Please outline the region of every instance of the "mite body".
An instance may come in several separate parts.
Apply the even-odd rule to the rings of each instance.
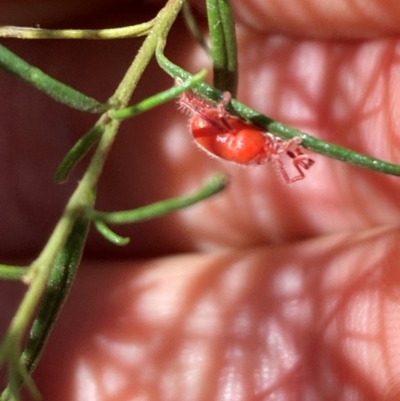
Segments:
[[[289,140],[284,140],[279,138],[228,112],[225,107],[231,98],[229,92],[224,93],[222,101],[215,105],[190,91],[186,91],[180,96],[179,104],[182,109],[190,114],[190,128],[195,142],[205,151],[213,156],[229,161],[248,166],[265,164],[271,162],[286,182],[291,183],[301,180],[305,177],[304,171],[310,168],[315,163],[303,150],[301,146],[301,139],[297,137]],[[282,156],[290,159],[297,173],[293,176],[289,176],[282,161]]]

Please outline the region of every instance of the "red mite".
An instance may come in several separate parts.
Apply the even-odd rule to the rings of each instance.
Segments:
[[[179,104],[182,109],[189,112],[191,116],[190,127],[193,136],[197,144],[208,153],[214,156],[243,165],[259,165],[272,162],[285,181],[291,183],[301,180],[306,177],[302,169],[307,170],[314,164],[314,160],[304,153],[300,144],[302,139],[298,137],[288,140],[284,140],[260,129],[246,121],[229,113],[224,107],[229,103],[231,96],[229,92],[225,92],[221,101],[216,106],[190,91],[186,91],[180,96]],[[291,177],[286,171],[281,159],[283,155],[290,158],[298,174]]]

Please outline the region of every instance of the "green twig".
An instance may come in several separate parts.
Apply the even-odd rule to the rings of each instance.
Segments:
[[[81,259],[89,225],[88,221],[84,219],[80,219],[76,223],[66,243],[64,248],[57,259],[47,284],[45,294],[40,307],[38,314],[33,323],[25,349],[19,362],[25,367],[26,372],[32,373],[36,366],[45,345],[58,315],[70,290],[74,278]],[[11,374],[10,381],[12,381],[0,396],[0,401],[5,401],[15,398],[15,392],[18,392],[22,382],[22,376]]]
[[[222,91],[229,91],[234,98],[237,92],[238,78],[237,46],[235,28],[232,12],[229,0],[207,0],[207,13],[211,44],[211,52],[213,63],[213,70],[214,74],[213,83],[214,87]]]
[[[182,83],[181,85],[175,86],[165,91],[161,92],[142,101],[135,105],[131,106],[127,108],[115,110],[111,110],[107,113],[112,119],[122,120],[136,116],[141,113],[148,111],[153,108],[171,100],[178,96],[186,90],[190,89],[194,85],[195,85],[204,79],[206,75],[206,70],[202,70],[202,71],[195,75],[190,79]]]
[[[10,265],[0,264],[0,279],[11,280],[19,280],[23,278],[27,271],[27,267],[22,267]]]
[[[81,137],[67,154],[57,168],[55,176],[55,182],[60,183],[66,182],[71,172],[76,165],[92,148],[100,139],[105,130],[105,126],[100,121],[95,124],[93,128],[86,133],[83,137]]]
[[[130,238],[126,237],[123,237],[117,234],[108,227],[103,221],[99,220],[94,220],[94,225],[95,227],[102,236],[110,242],[118,246],[123,246],[127,245],[130,241]]]
[[[35,367],[57,317],[68,295],[80,263],[89,227],[89,221],[83,218],[76,221],[69,237],[62,251],[57,258],[46,287],[45,295],[42,301],[39,312],[32,326],[27,345],[22,357],[25,365],[30,373]]]
[[[110,229],[106,224],[127,224],[155,218],[192,205],[212,196],[223,190],[226,186],[228,182],[227,177],[223,175],[217,175],[208,181],[199,191],[192,195],[173,198],[168,199],[139,208],[131,210],[125,211],[106,213],[88,209],[87,217],[92,219],[96,228],[102,236],[115,245],[125,245],[129,243],[129,238],[120,236]]]
[[[99,113],[109,108],[108,104],[101,103],[94,99],[85,95],[78,91],[49,76],[37,68],[32,66],[0,44],[0,68],[12,75],[33,86],[39,90],[45,93],[57,101],[62,103],[70,107],[83,111],[95,113]]]
[[[98,220],[110,224],[127,224],[150,219],[156,218],[176,210],[190,206],[218,193],[225,188],[228,182],[227,177],[221,174],[213,177],[198,191],[191,195],[172,198],[161,201],[132,210],[106,213],[92,210],[88,210],[87,217],[93,220]]]
[[[348,149],[325,141],[320,140],[305,133],[285,125],[270,118],[248,107],[235,99],[232,99],[228,107],[230,111],[244,119],[249,121],[268,132],[273,134],[280,138],[288,140],[296,137],[300,137],[302,146],[310,150],[328,157],[386,174],[395,175],[400,175],[400,165],[391,163],[369,156]],[[156,53],[159,64],[165,71],[175,79],[178,77],[185,81],[190,78],[191,74],[174,64],[163,55],[163,44],[161,43]],[[222,92],[204,83],[200,83],[191,90],[208,99],[219,101],[222,97]]]
[[[31,28],[12,26],[4,26],[0,27],[0,37],[9,37],[21,39],[84,39],[97,40],[129,38],[137,37],[147,35],[154,23],[154,19],[150,21],[132,26],[116,28],[91,30],[75,29],[59,29],[55,30],[38,28]]]
[[[166,37],[182,6],[184,0],[169,0],[163,9],[159,13],[156,18],[156,22],[145,40],[136,57],[118,87],[115,93],[111,99],[123,107],[127,105],[140,77],[141,77],[144,71],[155,51],[159,41]]]

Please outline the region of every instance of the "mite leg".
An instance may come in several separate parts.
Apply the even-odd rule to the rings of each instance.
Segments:
[[[297,137],[287,141],[283,140],[272,135],[268,135],[270,150],[269,149],[270,156],[270,160],[272,160],[277,170],[284,179],[286,183],[292,183],[304,179],[305,175],[303,169],[306,170],[310,168],[315,162],[308,155],[304,154],[300,145],[301,141],[301,138]],[[285,169],[281,159],[283,154],[288,156],[292,161],[293,165],[299,174],[291,178]]]
[[[304,154],[303,153],[299,154],[300,150],[299,149],[298,154],[294,154],[294,153],[289,151],[287,152],[288,156],[292,158],[292,161],[294,166],[297,170],[299,173],[299,175],[292,178],[291,177],[291,182],[293,182],[304,179],[305,177],[305,173],[304,175],[303,169],[307,170],[308,169],[314,164],[314,160],[311,159],[308,155]]]
[[[269,160],[272,162],[274,167],[277,172],[283,179],[287,184],[289,184],[298,180],[302,178],[296,178],[295,176],[295,179],[289,177],[288,173],[287,172],[284,167],[279,155],[277,154],[273,154],[275,155],[271,155]]]

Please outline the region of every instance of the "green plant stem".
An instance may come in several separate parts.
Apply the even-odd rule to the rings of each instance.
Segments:
[[[83,217],[83,211],[88,208],[93,208],[94,202],[94,192],[105,162],[106,157],[114,141],[119,123],[113,119],[107,126],[87,170],[75,191],[68,202],[63,214],[38,258],[32,263],[28,273],[26,274],[25,279],[29,286],[20,305],[11,322],[2,345],[0,356],[2,362],[7,357],[9,362],[10,372],[10,377],[17,374],[21,376],[32,392],[36,393],[29,375],[24,367],[20,365],[15,370],[15,361],[20,361],[20,345],[29,323],[45,290],[52,268],[55,264],[58,256],[64,247],[69,236],[77,220]],[[161,38],[166,36],[182,5],[182,0],[169,0],[165,7],[159,12],[152,30],[143,43],[136,57],[113,97],[122,106],[126,106],[136,85],[138,80],[153,54],[158,41]],[[12,394],[15,399],[19,394]]]
[[[214,87],[222,91],[229,91],[234,98],[237,92],[238,78],[237,46],[234,19],[233,21],[232,12],[229,0],[206,0],[208,21],[211,43],[211,54],[213,62],[213,70],[214,74],[213,83]]]
[[[206,70],[202,70],[202,71],[195,75],[190,79],[182,83],[181,85],[175,86],[165,91],[161,92],[142,101],[135,105],[122,109],[114,110],[110,110],[108,113],[109,117],[115,119],[119,120],[123,120],[134,117],[141,113],[148,111],[155,107],[167,102],[173,99],[178,96],[186,90],[190,89],[194,85],[198,83],[204,79],[206,75]]]
[[[70,107],[83,111],[94,113],[99,113],[109,108],[108,103],[101,103],[95,100],[51,77],[39,69],[32,66],[0,44],[0,68],[10,74],[33,86],[39,90],[45,93],[57,101],[62,103]]]
[[[93,221],[96,228],[102,236],[113,244],[121,246],[128,244],[130,240],[129,238],[120,236],[110,229],[106,224],[127,224],[149,219],[152,219],[195,204],[216,194],[225,189],[228,183],[228,179],[224,174],[219,174],[208,180],[202,188],[194,194],[186,196],[171,198],[135,209],[131,210],[115,212],[101,212],[90,209],[87,210],[87,217]]]
[[[160,11],[155,20],[153,28],[144,41],[136,56],[114,94],[109,101],[112,103],[117,103],[121,108],[126,107],[138,82],[155,51],[157,45],[160,38],[166,37],[170,28],[181,8],[183,0],[169,0],[165,7]],[[106,157],[114,141],[120,122],[116,120],[112,120],[107,126],[96,151],[93,157],[90,165],[81,182],[93,191],[101,173]]]
[[[88,219],[79,219],[75,224],[63,250],[57,258],[56,262],[46,286],[46,290],[37,316],[32,325],[27,344],[21,358],[21,362],[25,367],[28,372],[32,372],[35,368],[55,322],[57,316],[68,294],[80,262],[89,224]],[[0,397],[1,401],[12,399],[12,395],[22,385],[22,381],[21,377],[15,377],[12,384],[6,388]]]
[[[92,148],[100,139],[105,130],[105,125],[101,123],[101,118],[89,131],[78,140],[72,148],[67,154],[57,168],[55,176],[55,182],[60,183],[67,181],[70,174],[73,169],[76,165]]]
[[[168,199],[145,206],[137,209],[117,212],[99,212],[89,208],[87,212],[87,217],[93,220],[95,227],[102,236],[113,244],[123,246],[130,242],[129,238],[120,236],[111,230],[106,224],[127,224],[158,217],[192,205],[208,198],[216,194],[225,189],[228,183],[228,178],[224,175],[220,174],[213,177],[198,191],[191,195],[173,198]]]
[[[56,318],[68,295],[73,281],[80,263],[88,231],[89,227],[89,221],[85,218],[81,218],[76,221],[67,241],[63,249],[57,258],[46,286],[45,296],[44,296],[40,310],[33,324],[27,344],[26,348],[22,356],[25,365],[30,373],[35,368],[42,351],[55,322]]]
[[[27,268],[26,267],[22,267],[10,265],[0,264],[0,279],[11,280],[21,280],[26,273],[27,272]]]
[[[153,28],[146,38],[135,59],[117,89],[111,100],[123,107],[126,107],[134,90],[135,89],[139,78],[143,73],[151,58],[153,56],[159,41],[166,37],[171,27],[183,5],[184,0],[169,0],[163,9],[159,13],[156,18]]]
[[[19,365],[21,353],[20,346],[24,334],[27,330],[29,322],[35,311],[39,301],[45,289],[50,273],[51,266],[54,266],[58,252],[60,252],[65,242],[64,238],[69,235],[72,228],[73,222],[77,217],[77,210],[70,208],[62,217],[56,226],[49,240],[38,258],[32,263],[28,272],[25,276],[25,281],[30,285],[21,302],[17,311],[12,319],[1,347],[0,354],[0,361],[3,362],[7,357],[9,364],[9,390],[11,399],[18,399],[18,393],[19,387],[17,384],[21,379],[27,386],[36,399],[40,396],[37,389],[24,366]]]
[[[206,182],[201,189],[193,194],[184,196],[171,198],[138,208],[131,210],[115,212],[103,212],[92,210],[88,210],[87,217],[93,220],[99,220],[106,223],[113,224],[127,224],[145,220],[152,219],[195,204],[216,194],[226,188],[228,181],[227,177],[222,174],[218,174]]]
[[[99,220],[94,220],[93,222],[95,227],[100,234],[107,240],[113,244],[119,246],[123,246],[127,245],[130,241],[130,237],[123,237],[117,234],[113,231],[103,222]]]
[[[228,110],[259,127],[283,139],[289,140],[296,137],[300,137],[302,146],[310,150],[328,157],[352,164],[375,171],[396,176],[400,175],[400,165],[391,163],[369,156],[351,150],[325,141],[320,140],[307,134],[276,121],[248,107],[235,99],[231,99]],[[185,81],[190,78],[191,74],[174,64],[163,55],[163,43],[160,43],[156,53],[159,64],[166,72],[174,78],[180,78]],[[201,82],[191,90],[208,99],[219,101],[222,97],[222,92],[206,84]]]
[[[105,29],[90,30],[76,29],[59,29],[55,30],[38,28],[31,28],[12,26],[4,26],[0,27],[0,37],[6,37],[22,39],[79,39],[102,40],[128,38],[143,36],[148,34],[154,23],[154,19],[147,22],[131,26],[125,27]]]

